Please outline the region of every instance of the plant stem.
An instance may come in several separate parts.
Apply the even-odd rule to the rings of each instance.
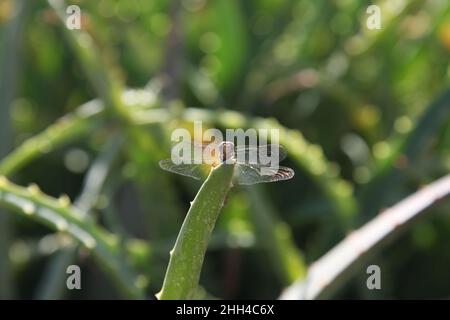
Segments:
[[[401,231],[421,214],[427,212],[426,209],[450,194],[450,175],[447,175],[421,189],[392,207],[384,211],[358,230],[354,231],[310,267],[306,279],[297,282],[285,289],[280,298],[289,300],[294,299],[327,299],[352,275],[357,271],[359,266],[368,258],[373,256],[387,240],[399,235]]]
[[[65,27],[64,23],[66,19],[66,11],[67,5],[65,1],[61,0],[47,0],[50,6],[59,18],[65,39],[72,50],[74,56],[84,72],[91,85],[105,105],[106,113],[116,116],[120,119],[127,120],[127,110],[122,102],[120,95],[123,89],[123,85],[117,78],[112,75],[112,71],[118,67],[105,64],[105,59],[100,55],[100,50],[95,44],[94,40],[89,33],[82,29],[75,32]]]
[[[205,254],[211,234],[227,194],[230,188],[234,171],[234,164],[223,164],[212,170],[193,201],[182,226],[173,249],[170,253],[170,259],[163,285],[161,291],[157,294],[157,298],[161,300],[186,299],[190,299],[194,298],[197,290],[202,266]]]
[[[101,103],[97,100],[92,100],[81,106],[73,113],[67,115],[61,118],[42,132],[32,137],[27,140],[4,158],[0,162],[0,175],[10,176],[31,161],[40,155],[45,154],[56,148],[80,137],[90,132],[102,123],[101,114],[103,107]]]
[[[115,159],[120,149],[123,140],[116,134],[112,136],[109,142],[105,145],[104,149],[99,155],[90,168],[86,175],[83,189],[79,197],[74,204],[80,211],[83,216],[87,216],[95,206],[97,198],[99,197],[105,185]],[[78,247],[74,242],[73,244],[54,255],[46,267],[45,272],[38,287],[36,298],[44,300],[51,300],[60,299],[66,293],[65,282],[67,276],[65,270],[70,265],[76,260]]]
[[[277,217],[276,213],[267,196],[261,186],[252,186],[246,189],[252,210],[251,210],[258,240],[264,248],[265,254],[268,258],[282,285],[288,285],[304,277],[306,273],[306,265],[302,253],[295,245],[290,227]]]
[[[79,209],[71,205],[68,199],[64,197],[57,199],[53,198],[42,193],[36,185],[25,188],[15,185],[7,180],[4,176],[0,176],[0,206],[8,208],[11,212],[15,212],[23,216],[34,220],[46,225],[52,229],[71,236],[79,242],[88,250],[93,254],[99,264],[111,277],[126,297],[136,299],[145,297],[142,289],[136,285],[136,276],[123,255],[118,246],[118,242],[116,237],[102,228],[96,225],[93,221],[86,218]]]

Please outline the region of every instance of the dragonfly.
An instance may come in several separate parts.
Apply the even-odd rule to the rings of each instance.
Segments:
[[[256,146],[235,146],[233,142],[229,141],[222,141],[218,145],[210,144],[205,144],[188,141],[186,142],[181,142],[181,147],[188,151],[186,155],[173,159],[174,155],[169,159],[160,160],[159,164],[162,169],[167,171],[199,180],[205,177],[205,173],[222,163],[235,163],[235,170],[233,179],[235,184],[244,185],[273,182],[291,179],[294,175],[294,170],[288,167],[280,166],[277,163],[286,158],[287,154],[286,150],[281,146],[277,144],[271,144]],[[201,159],[194,157],[199,154],[202,155]],[[269,158],[273,162],[268,162]]]

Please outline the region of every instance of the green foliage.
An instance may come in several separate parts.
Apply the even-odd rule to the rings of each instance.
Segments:
[[[109,272],[128,296],[132,298],[139,298],[142,294],[136,286],[131,272],[121,256],[116,237],[106,232],[92,222],[83,218],[83,214],[75,208],[70,205],[70,201],[67,196],[56,199],[50,197],[42,193],[36,185],[31,185],[27,188],[22,188],[11,183],[3,176],[0,179],[0,200],[1,204],[16,212],[45,224],[55,231],[67,233],[82,244],[85,248],[93,252],[94,256],[98,259],[100,264]]]
[[[40,155],[48,153],[59,146],[81,137],[89,134],[93,129],[97,127],[100,121],[98,116],[102,108],[99,101],[92,101],[80,107],[77,111],[72,114],[65,116],[42,132],[25,141],[22,145],[0,161],[0,174],[5,175],[10,175]]]

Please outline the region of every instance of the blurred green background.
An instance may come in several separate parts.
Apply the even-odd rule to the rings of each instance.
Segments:
[[[184,216],[201,183],[160,170],[158,161],[170,155],[170,133],[177,127],[191,128],[193,120],[204,120],[211,128],[260,127],[280,128],[289,155],[284,164],[295,169],[297,175],[290,181],[245,188],[233,187],[214,231],[203,269],[199,297],[276,299],[283,288],[305,275],[307,266],[327,252],[349,232],[424,185],[448,173],[450,164],[450,3],[445,0],[392,1],[322,0],[210,0],[145,0],[50,1],[0,0],[0,158],[0,173],[22,187],[34,183],[45,193],[56,198],[66,194],[78,207],[116,238],[125,263],[137,276],[135,283],[150,299],[160,290],[172,247]],[[118,291],[109,273],[92,259],[88,249],[80,248],[67,235],[3,208],[0,213],[0,298],[37,299],[81,298],[86,299],[134,297]],[[429,210],[429,215],[409,228],[368,262],[382,267],[382,290],[370,291],[365,287],[366,265],[362,265],[333,298],[450,298],[450,204],[443,201]],[[82,290],[68,291],[65,286],[67,264],[79,264],[82,270]],[[65,8],[72,3],[81,7],[82,30],[67,30]],[[373,3],[381,7],[381,30],[368,30],[366,8]],[[62,117],[70,122],[66,129],[53,124]],[[94,99],[89,110],[78,107]]]

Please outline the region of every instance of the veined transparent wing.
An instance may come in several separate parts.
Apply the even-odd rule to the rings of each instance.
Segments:
[[[287,157],[287,152],[285,148],[280,145],[276,144],[266,144],[268,145],[254,146],[248,146],[236,147],[236,155],[237,163],[246,164],[261,164],[261,160],[260,155],[264,155],[269,158],[275,157],[279,163]]]
[[[174,164],[171,159],[164,159],[159,162],[160,167],[165,170],[171,172],[181,175],[190,177],[199,180],[205,178],[211,168],[211,166],[204,164]]]
[[[272,182],[290,179],[294,176],[294,171],[289,167],[275,166],[281,161],[286,158],[287,153],[283,147],[277,144],[268,144],[270,145],[240,147],[235,148],[236,167],[235,172],[235,180],[237,184],[248,185],[259,183]],[[201,179],[206,177],[207,173],[211,170],[211,166],[217,166],[220,162],[218,151],[214,149],[217,145],[200,143],[189,141],[182,141],[173,146],[178,149],[172,149],[172,157],[176,157],[180,164],[173,163],[172,159],[167,159],[160,161],[160,167],[165,170],[181,175],[191,177],[195,179]]]
[[[280,166],[277,168],[273,168],[259,165],[247,164],[236,164],[235,175],[235,180],[238,184],[243,185],[250,185],[260,183],[264,183],[273,182],[291,179],[294,175],[293,169],[286,167]]]

